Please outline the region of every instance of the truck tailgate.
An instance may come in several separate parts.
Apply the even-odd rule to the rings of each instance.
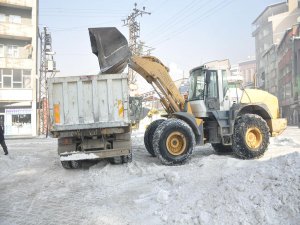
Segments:
[[[48,80],[49,90],[48,89],[49,99],[50,131],[63,131],[87,129],[113,127],[127,126],[130,124],[129,115],[129,108],[127,74],[107,74],[105,75],[73,76],[67,77],[56,77]]]

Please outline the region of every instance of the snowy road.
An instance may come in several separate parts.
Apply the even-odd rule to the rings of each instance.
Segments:
[[[110,225],[127,224],[265,224],[300,224],[300,129],[290,126],[286,132],[278,138],[272,139],[268,151],[263,158],[256,160],[239,160],[230,155],[222,156],[216,155],[209,145],[195,150],[191,160],[186,165],[169,167],[161,165],[157,159],[149,157],[143,145],[143,134],[137,132],[133,134],[133,145],[134,157],[133,162],[127,165],[111,165],[104,161],[94,164],[85,164],[85,169],[75,170],[66,170],[61,167],[56,151],[56,139],[39,139],[11,140],[7,141],[10,153],[9,157],[0,154],[0,224],[23,224],[51,224],[55,225],[62,224]]]

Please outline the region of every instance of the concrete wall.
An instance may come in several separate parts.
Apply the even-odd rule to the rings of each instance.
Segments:
[[[17,8],[13,8],[2,6],[0,8],[0,14],[4,14],[5,16],[6,21],[5,22],[9,23],[9,15],[16,15],[21,16],[21,24],[26,25],[32,25],[31,10],[26,10]]]
[[[28,86],[23,83],[22,88],[16,88],[19,86],[14,86],[15,88],[0,88],[0,104],[1,108],[0,111],[3,116],[7,113],[7,117],[6,126],[12,131],[9,135],[19,135],[13,133],[16,129],[10,129],[13,124],[9,124],[13,114],[20,113],[30,113],[30,127],[31,131],[29,135],[36,136],[37,130],[36,99],[37,89],[36,84],[38,72],[37,67],[37,59],[38,47],[37,43],[38,11],[38,0],[0,0],[0,14],[5,14],[5,21],[0,22],[0,44],[4,46],[4,57],[0,57],[0,72],[11,68],[13,72],[17,69],[22,69],[19,71],[24,71],[24,69],[30,69],[30,75],[21,75],[26,77],[26,84],[31,84]],[[7,55],[7,50],[9,45],[17,46],[19,53],[17,57],[12,57]],[[21,17],[20,23],[13,23],[9,21],[9,15],[17,15]],[[25,133],[28,134],[28,128]]]

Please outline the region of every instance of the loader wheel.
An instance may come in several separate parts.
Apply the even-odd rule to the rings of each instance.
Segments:
[[[249,159],[261,157],[266,151],[269,144],[269,128],[265,120],[261,117],[257,115],[253,114],[245,114],[236,119],[233,137],[233,146],[232,144],[233,152],[239,157],[245,159]]]
[[[192,130],[190,126],[183,121],[179,119],[168,119],[159,125],[154,134],[153,141],[153,146],[155,153],[164,165],[170,165],[183,164],[189,157],[192,153],[193,148],[195,144],[195,137]]]
[[[155,131],[160,124],[165,121],[164,119],[160,119],[152,122],[147,128],[144,135],[144,143],[147,150],[149,154],[153,157],[155,157],[156,156],[153,148],[153,138]]]
[[[226,154],[232,152],[232,146],[222,145],[224,144],[218,143],[213,143],[211,144],[213,148],[217,154]]]
[[[71,169],[72,168],[71,165],[70,161],[61,161],[61,163],[63,167],[63,168],[67,169]]]

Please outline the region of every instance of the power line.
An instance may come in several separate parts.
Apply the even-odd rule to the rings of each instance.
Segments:
[[[156,28],[151,31],[147,33],[146,32],[146,37],[149,34],[153,34],[155,30],[160,30],[169,26],[169,23],[173,23],[171,22],[175,19],[172,18],[176,18],[181,15],[182,17],[182,13],[183,13],[188,9],[192,7],[193,7],[193,3],[196,2],[197,2],[197,0],[193,0],[187,4],[184,8],[178,11],[167,20],[165,21]]]
[[[81,13],[80,17],[83,18],[81,17],[88,18],[111,18],[115,17],[116,18],[121,18],[119,17],[123,15],[124,14],[114,15],[109,15],[111,14],[103,15],[104,14],[100,15],[101,14],[93,15],[82,15]],[[40,17],[57,17],[55,18],[60,17],[79,17],[79,15],[77,14],[42,14],[44,15],[40,15]]]
[[[127,12],[127,10],[115,9],[96,8],[89,8],[91,9],[85,8],[40,8],[40,11],[65,11],[63,10],[68,11],[89,11],[104,12],[102,11],[106,12],[108,11],[111,12]]]
[[[56,27],[56,28],[54,27],[52,28],[53,32],[59,32],[68,31],[77,30],[86,29],[90,27],[94,27],[106,25],[111,25],[113,23],[117,23],[120,21],[118,20],[111,20],[113,21],[109,21],[93,25],[89,24],[89,25],[76,26],[72,27]]]
[[[225,1],[217,6],[212,8],[211,9],[207,11],[199,17],[198,17],[194,20],[187,23],[179,28],[175,31],[171,33],[170,33],[160,40],[152,43],[152,45],[156,45],[156,46],[165,42],[173,38],[178,35],[182,34],[187,30],[194,26],[196,24],[203,21],[203,20],[216,13],[216,12],[232,3],[232,2],[236,0],[225,0]]]
[[[161,3],[159,3],[159,6],[158,6],[152,10],[152,13],[156,13],[164,8],[162,6],[166,4],[169,0],[166,0]]]
[[[192,16],[197,13],[202,14],[201,11],[199,13],[199,9],[202,9],[203,7],[208,5],[214,1],[216,0],[207,0],[209,1],[205,2],[198,7],[195,9],[195,5],[194,7],[192,4],[192,9],[194,9],[196,10],[192,10],[191,12],[185,12],[187,13],[180,15],[182,16],[178,16],[168,24],[169,25],[162,28],[164,28],[161,32],[160,31],[158,36],[156,35],[151,41],[158,39],[159,36],[163,36],[161,35],[168,32],[166,31],[172,30],[174,28],[178,27],[179,24],[187,20]],[[185,15],[186,14],[188,15]]]

